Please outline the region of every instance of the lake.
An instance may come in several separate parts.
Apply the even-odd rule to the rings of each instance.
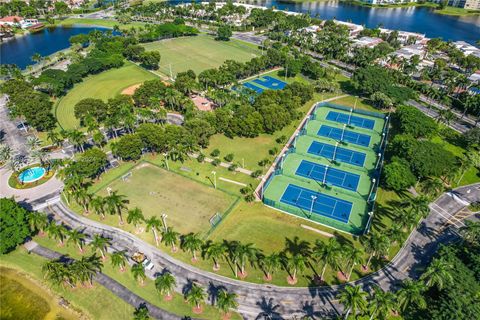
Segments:
[[[30,59],[36,52],[43,56],[47,56],[64,49],[70,46],[69,39],[71,36],[83,33],[88,33],[94,30],[99,30],[103,31],[108,30],[107,28],[97,27],[85,27],[75,25],[77,26],[61,26],[53,28],[46,28],[40,31],[6,41],[0,44],[0,60],[2,64],[15,64],[23,70],[28,65],[35,63]]]
[[[418,7],[390,8],[374,8],[362,6],[336,1],[310,1],[293,3],[289,3],[272,0],[244,0],[240,2],[251,4],[258,5],[296,12],[310,13],[313,17],[317,15],[321,19],[335,19],[352,22],[358,24],[364,25],[371,28],[381,24],[384,28],[401,30],[422,33],[431,38],[439,37],[444,39],[453,41],[462,40],[473,44],[475,41],[480,40],[480,15],[473,16],[459,17],[436,14],[432,8]],[[172,3],[187,2],[191,1],[171,0]]]

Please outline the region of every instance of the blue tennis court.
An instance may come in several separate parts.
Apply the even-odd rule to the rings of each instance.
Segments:
[[[368,147],[370,143],[370,136],[365,134],[356,133],[356,132],[348,130],[344,130],[326,125],[322,125],[317,133],[317,135],[326,137],[341,141],[352,143],[358,145]]]
[[[261,88],[249,82],[245,83],[244,82],[243,86],[254,91],[258,94],[262,93],[264,90]]]
[[[273,77],[269,76],[264,76],[264,77],[257,79],[253,80],[253,82],[269,89],[274,90],[280,90],[284,88],[287,84],[285,82]]]
[[[340,187],[348,190],[355,191],[357,190],[358,184],[360,179],[359,175],[351,173],[341,170],[323,165],[317,164],[306,160],[302,160],[295,173],[297,175],[305,177],[328,184]]]
[[[346,124],[368,129],[373,129],[375,124],[375,120],[368,119],[361,117],[343,113],[341,113],[334,111],[329,111],[329,112],[326,117],[327,120]]]
[[[348,223],[349,217],[353,206],[351,202],[346,201],[307,189],[295,185],[289,184],[285,190],[280,200],[282,202],[302,209],[308,212],[312,211],[313,213],[331,218],[344,223]]]
[[[328,159],[342,162],[358,166],[363,167],[366,158],[366,154],[359,152],[340,147],[336,147],[333,145],[323,143],[315,141],[313,141],[308,149],[308,153],[324,157]]]

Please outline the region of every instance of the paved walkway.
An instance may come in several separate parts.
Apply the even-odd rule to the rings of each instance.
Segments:
[[[11,120],[9,116],[9,112],[7,106],[7,95],[0,95],[0,135],[5,144],[9,146],[12,150],[12,156],[17,155],[27,155],[28,151],[26,147],[26,136],[29,134],[24,131],[20,132],[15,122]]]
[[[156,319],[174,320],[185,319],[181,317],[159,308],[140,297],[110,277],[102,273],[98,273],[94,278],[95,281],[129,304],[136,308],[144,303],[149,311],[150,315]],[[62,254],[39,245],[33,241],[26,244],[27,250],[50,260],[62,258]],[[160,295],[158,299],[161,299]]]
[[[268,314],[275,319],[289,318],[294,316],[313,315],[320,317],[331,317],[343,311],[341,306],[334,298],[341,286],[299,288],[281,287],[270,285],[262,285],[239,281],[201,270],[195,267],[177,260],[166,253],[122,230],[96,222],[80,216],[72,212],[60,202],[57,201],[45,210],[60,220],[74,228],[78,228],[88,235],[99,234],[112,239],[113,246],[118,249],[125,249],[131,253],[138,250],[144,252],[155,264],[154,272],[160,272],[166,269],[174,274],[178,282],[178,290],[191,281],[195,281],[209,288],[225,288],[238,294],[239,312],[247,319],[253,319],[263,314]],[[359,280],[353,283],[362,286],[366,289],[376,283],[385,289],[396,288],[401,280],[408,278],[418,278],[423,268],[431,259],[440,244],[455,241],[458,237],[455,228],[448,227],[447,222],[458,211],[464,209],[469,202],[480,201],[480,183],[473,185],[459,188],[452,192],[444,194],[431,205],[432,210],[429,216],[421,222],[418,228],[412,232],[402,248],[389,264],[379,271]],[[440,215],[438,207],[443,211]],[[227,267],[224,262],[221,267]]]

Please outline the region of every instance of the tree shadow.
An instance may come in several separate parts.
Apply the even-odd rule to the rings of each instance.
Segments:
[[[290,253],[291,255],[295,255],[299,254],[304,256],[307,257],[311,254],[311,251],[310,242],[304,240],[300,240],[299,236],[295,236],[293,240],[289,239],[290,238],[285,238],[285,247],[284,252],[286,253]]]
[[[278,311],[277,311],[280,307],[280,305],[275,303],[273,298],[269,298],[268,301],[266,297],[262,297],[262,300],[256,303],[258,307],[260,307],[262,310],[255,319],[257,320],[261,320],[263,319],[268,320],[273,319],[277,320],[282,320],[284,319]]]
[[[214,283],[210,282],[209,283],[207,291],[210,302],[213,307],[216,303],[218,296],[219,292],[222,290],[227,290],[225,286],[221,285],[215,285]]]

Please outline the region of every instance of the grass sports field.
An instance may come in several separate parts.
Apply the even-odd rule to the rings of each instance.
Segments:
[[[215,41],[212,36],[200,35],[193,37],[187,37],[164,40],[144,44],[145,50],[156,50],[160,52],[161,56],[159,71],[170,76],[170,65],[172,70],[172,74],[175,75],[179,72],[187,71],[189,69],[193,70],[197,74],[204,70],[220,66],[224,61],[229,59],[241,62],[248,61],[254,57],[260,55],[260,51],[253,45],[233,39],[227,42],[223,41]]]
[[[182,234],[193,232],[206,233],[210,228],[209,219],[217,212],[222,214],[230,208],[235,202],[236,198],[224,192],[163,169],[148,163],[141,163],[130,171],[132,175],[125,182],[120,178],[113,181],[108,187],[127,197],[130,201],[129,208],[138,207],[142,210],[145,217],[156,216],[160,219],[162,213],[168,214],[167,224]],[[106,187],[99,192],[106,196]],[[108,217],[108,219],[117,219],[117,217]]]
[[[325,104],[317,108],[295,141],[266,184],[264,195],[264,203],[280,210],[344,231],[355,234],[360,234],[365,227],[368,219],[367,213],[370,209],[367,200],[372,189],[372,178],[378,176],[377,164],[378,160],[377,153],[384,149],[380,138],[384,129],[385,120],[381,114],[374,116],[349,112],[338,106]]]
[[[105,101],[121,93],[123,89],[135,84],[141,83],[147,80],[156,79],[155,75],[131,63],[127,62],[123,67],[106,71],[99,74],[90,76],[82,82],[77,84],[63,97],[58,101],[55,112],[58,122],[63,129],[71,129],[79,127],[79,122],[74,115],[74,107],[77,102],[85,98],[97,98]]]

